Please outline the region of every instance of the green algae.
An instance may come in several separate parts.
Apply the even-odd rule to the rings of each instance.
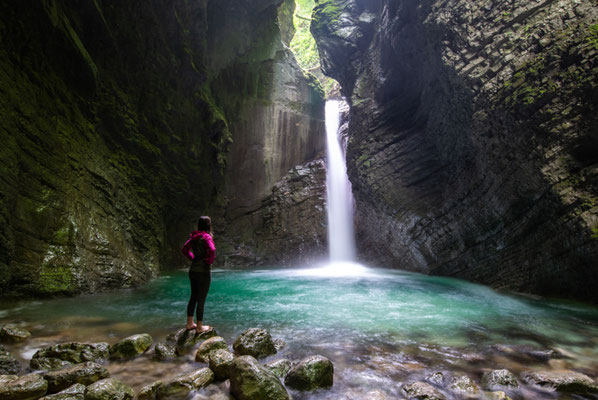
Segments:
[[[316,5],[313,10],[311,28],[312,32],[327,33],[331,33],[331,26],[340,18],[342,11],[336,0],[323,0]]]

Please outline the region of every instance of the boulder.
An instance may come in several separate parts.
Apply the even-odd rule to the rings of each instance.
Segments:
[[[40,400],[85,400],[85,394],[86,386],[81,384],[75,384],[64,390],[58,393],[42,397]]]
[[[495,370],[489,371],[484,374],[482,378],[482,384],[484,388],[491,390],[507,387],[517,388],[518,384],[515,375],[505,368],[500,370]]]
[[[450,389],[454,391],[460,392],[464,394],[470,395],[474,395],[478,394],[480,390],[477,384],[471,379],[467,376],[463,375],[458,377],[453,378],[450,385]]]
[[[325,357],[318,355],[313,355],[305,358],[292,368],[286,376],[285,381],[286,385],[294,389],[308,391],[320,388],[330,388],[333,384],[333,380],[334,368],[332,362]]]
[[[196,362],[204,362],[204,363],[209,361],[209,356],[211,352],[219,349],[228,350],[228,346],[225,340],[222,337],[216,336],[203,341],[196,352],[195,359]]]
[[[209,353],[209,367],[214,373],[215,379],[219,381],[223,381],[229,378],[230,372],[230,368],[234,359],[234,355],[227,350],[223,349],[217,349]]]
[[[121,340],[110,346],[110,358],[114,360],[125,360],[133,358],[145,352],[152,344],[152,337],[148,334],[136,334]]]
[[[154,356],[153,358],[160,361],[167,360],[177,357],[176,347],[172,344],[162,342],[157,344],[154,348]]]
[[[563,371],[542,371],[526,372],[523,376],[525,381],[530,384],[535,384],[544,387],[548,387],[561,392],[565,392],[575,394],[581,394],[594,393],[598,392],[598,383],[584,374],[572,371],[565,370]]]
[[[5,400],[23,400],[38,399],[46,393],[49,384],[44,380],[42,376],[38,374],[29,374],[19,377],[12,375],[5,375],[0,378],[0,399]]]
[[[135,394],[132,388],[113,378],[106,378],[98,381],[88,386],[85,393],[85,400],[131,400]]]
[[[276,375],[264,366],[260,365],[254,357],[246,355],[235,358],[230,369],[230,393],[238,400],[261,400],[265,399],[272,400],[290,400],[290,396]]]
[[[198,343],[205,340],[218,335],[213,327],[208,330],[202,333],[198,333],[193,330],[186,330],[185,328],[178,330],[178,331],[167,336],[166,341],[167,343],[175,346],[178,355],[182,355],[186,353],[189,349],[194,347]]]
[[[134,396],[134,400],[151,400],[155,399],[158,387],[164,382],[160,381],[157,381],[153,383],[148,385],[147,385],[140,389],[138,393]]]
[[[485,392],[483,398],[489,400],[512,400],[505,392],[501,391],[494,391],[492,392]]]
[[[292,362],[287,359],[278,359],[280,360],[275,360],[265,364],[266,367],[270,369],[273,373],[279,377],[279,378],[284,379],[292,367]]]
[[[13,375],[18,374],[21,370],[21,366],[17,359],[9,352],[2,346],[0,346],[0,375]]]
[[[443,386],[445,381],[444,373],[440,372],[436,372],[426,377],[426,380],[431,383],[438,386]]]
[[[68,365],[91,361],[95,361],[108,358],[109,354],[109,344],[104,342],[96,343],[89,343],[69,342],[45,347],[37,351],[33,356],[30,364],[33,369],[53,370],[62,368]]]
[[[200,389],[210,384],[214,379],[214,373],[208,368],[202,368],[190,374],[184,375],[162,383],[158,387],[156,391],[156,398],[159,400],[170,399],[186,399],[191,391]]]
[[[11,343],[20,342],[25,340],[31,336],[30,332],[25,329],[20,328],[15,325],[5,325],[0,331],[0,342]]]
[[[411,384],[402,386],[402,389],[405,394],[407,398],[411,399],[426,400],[445,400],[445,396],[428,383],[422,382],[416,382]]]
[[[270,355],[276,354],[277,351],[270,334],[266,330],[257,328],[250,328],[239,336],[233,344],[233,348],[236,354],[241,355],[249,355],[258,359],[266,357]]]
[[[286,345],[286,342],[279,338],[275,338],[277,339],[273,339],[273,342],[276,350],[279,351],[283,349]]]
[[[108,371],[102,366],[93,362],[86,362],[84,363],[78,364],[55,371],[51,371],[44,374],[44,378],[48,383],[48,393],[57,393],[77,383],[79,383],[87,386],[95,382],[109,377]]]

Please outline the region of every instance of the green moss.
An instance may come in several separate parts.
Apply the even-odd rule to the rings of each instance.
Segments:
[[[335,0],[323,0],[313,9],[311,28],[312,32],[329,33],[333,32],[329,27],[339,20],[342,10]]]
[[[595,25],[590,25],[589,29],[588,42],[596,49],[598,49],[598,24],[593,24]]]
[[[75,292],[76,290],[75,280],[72,267],[68,266],[59,266],[48,264],[44,264],[39,272],[38,287],[39,292],[46,295],[59,294],[66,294]]]
[[[598,227],[592,227],[592,235],[592,239],[598,240]]]

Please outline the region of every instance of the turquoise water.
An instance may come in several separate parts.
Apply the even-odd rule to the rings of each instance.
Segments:
[[[598,370],[598,308],[588,305],[501,294],[486,287],[457,280],[386,270],[358,269],[353,277],[319,270],[267,269],[215,270],[206,306],[205,323],[212,324],[229,343],[248,327],[263,327],[288,344],[281,356],[297,358],[316,353],[323,354],[335,361],[336,382],[332,391],[300,398],[326,398],[339,395],[365,397],[368,390],[383,388],[387,395],[396,395],[400,382],[421,379],[425,374],[439,370],[449,374],[466,373],[473,377],[479,376],[484,368],[509,368],[517,373],[529,369],[569,368],[588,373]],[[47,342],[71,340],[112,342],[131,333],[148,332],[158,341],[168,333],[183,326],[189,289],[186,271],[178,271],[154,281],[140,289],[62,299],[4,304],[0,312],[0,323],[17,322],[31,330],[40,340],[20,349],[24,362],[37,347]],[[555,360],[539,360],[522,355],[526,351],[543,351],[556,349],[568,357]],[[506,357],[500,346],[516,349],[517,357]],[[138,378],[135,382],[141,385],[144,379]]]

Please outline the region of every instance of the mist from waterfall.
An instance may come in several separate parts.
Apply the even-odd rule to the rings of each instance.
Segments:
[[[330,100],[326,104],[325,112],[326,118],[327,147],[328,151],[327,164],[327,198],[328,232],[330,262],[355,262],[355,243],[353,223],[353,199],[351,187],[347,174],[344,152],[340,142],[339,134],[340,116],[340,101]]]

